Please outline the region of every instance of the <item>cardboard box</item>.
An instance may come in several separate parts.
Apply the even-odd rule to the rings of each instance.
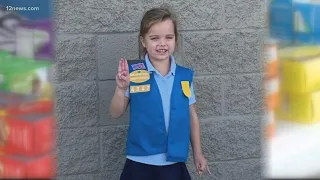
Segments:
[[[277,119],[286,120],[292,121],[300,123],[310,123],[319,122],[320,120],[320,91],[315,92],[311,93],[303,93],[301,94],[289,93],[281,91],[279,101],[280,99],[280,104],[276,112],[276,117]]]
[[[23,94],[31,94],[39,96],[51,95],[53,91],[53,85],[51,81],[52,80],[51,69],[51,63],[47,61],[37,61],[30,59],[20,57],[11,55],[7,55],[3,52],[0,57],[0,91],[4,91]]]
[[[0,156],[0,179],[34,179],[48,179],[53,178],[56,174],[56,162],[54,157],[52,154],[48,154],[39,157],[31,158],[27,158],[19,156],[5,156],[7,155]]]
[[[269,139],[273,138],[275,134],[275,125],[276,127],[275,120],[275,115],[274,111],[265,111],[263,119],[264,134],[264,138]]]
[[[11,93],[5,93],[0,91],[0,109],[1,113],[0,116],[7,116],[14,115],[14,116],[18,115],[39,114],[46,114],[53,113],[54,109],[54,104],[53,100],[41,99],[36,98],[38,97],[30,96],[25,96],[17,94]]]
[[[3,99],[8,100],[20,98],[24,96],[25,95],[13,93],[4,91],[0,91],[0,99],[3,100]]]
[[[269,13],[268,20],[270,37],[278,40],[284,43],[287,42],[302,44],[320,44],[320,2],[313,0],[273,0],[269,2]]]
[[[269,79],[278,76],[279,65],[278,52],[278,47],[277,42],[269,39],[264,41],[263,65],[263,69],[267,79]]]
[[[47,153],[53,150],[55,139],[55,135],[54,131],[55,125],[55,118],[52,117],[52,115],[43,116],[43,115],[38,116],[32,115],[27,116],[9,116],[0,118],[1,123],[0,124],[1,131],[4,132],[2,136],[3,140],[0,145],[0,150],[5,154],[15,155],[34,156],[42,154]]]
[[[296,93],[306,93],[315,91],[320,90],[320,46],[302,46],[296,47],[287,48],[279,50],[280,74],[280,89],[287,92]]]
[[[295,41],[299,43],[306,44],[320,44],[320,1],[302,1],[296,0],[294,10],[294,25]]]
[[[275,77],[271,79],[265,79],[264,86],[265,105],[266,110],[270,111],[274,111],[278,106],[279,96],[279,78],[277,77]]]
[[[269,31],[270,37],[278,40],[285,41],[290,41],[290,42],[294,40],[294,35],[293,26],[294,28],[293,19],[293,0],[273,0],[269,2],[269,18],[268,16],[269,22],[268,21],[269,27]]]

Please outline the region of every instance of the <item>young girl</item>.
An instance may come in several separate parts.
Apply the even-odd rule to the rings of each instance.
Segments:
[[[178,38],[177,22],[169,10],[165,8],[155,8],[146,12],[141,22],[139,37],[144,57],[144,60],[129,60],[121,59],[119,63],[118,72],[116,79],[117,84],[110,108],[111,115],[114,119],[120,117],[126,110],[130,102],[130,119],[126,149],[127,158],[120,180],[187,180],[191,179],[185,164],[188,158],[190,140],[192,145],[194,162],[199,175],[206,171],[210,173],[207,162],[202,153],[200,138],[199,122],[194,104],[196,102],[192,84],[193,76],[193,71],[187,68],[177,65],[172,55],[177,44]]]

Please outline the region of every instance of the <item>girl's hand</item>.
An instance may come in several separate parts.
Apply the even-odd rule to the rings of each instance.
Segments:
[[[208,166],[207,161],[203,155],[201,154],[196,154],[198,155],[194,155],[194,162],[199,176],[201,176],[204,171],[207,171],[210,175],[211,173]]]
[[[118,88],[120,88],[122,90],[127,90],[127,89],[129,86],[130,82],[128,64],[126,59],[122,58],[121,58],[119,62],[118,71],[117,75],[116,76],[116,80]]]

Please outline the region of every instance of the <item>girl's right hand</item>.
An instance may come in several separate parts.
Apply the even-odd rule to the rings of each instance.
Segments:
[[[121,58],[119,62],[118,71],[116,78],[117,85],[121,90],[125,90],[126,91],[129,86],[130,82],[129,70],[127,60],[123,58]]]

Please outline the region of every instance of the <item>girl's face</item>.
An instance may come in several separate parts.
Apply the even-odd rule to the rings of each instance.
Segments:
[[[143,46],[147,51],[149,55],[150,59],[158,61],[168,60],[170,55],[172,55],[175,49],[175,39],[174,26],[173,22],[169,19],[166,20],[158,23],[157,23],[152,26],[151,27],[146,35],[141,40]]]

